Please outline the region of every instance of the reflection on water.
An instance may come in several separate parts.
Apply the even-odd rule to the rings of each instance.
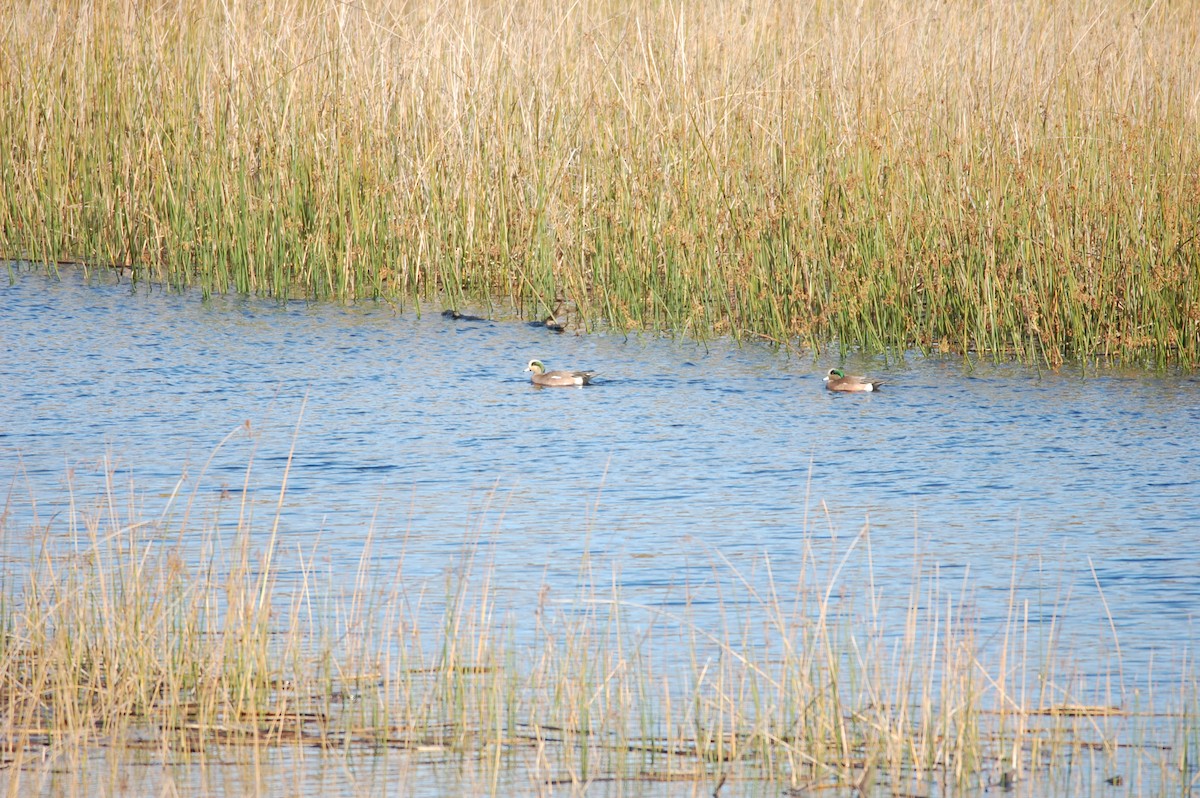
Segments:
[[[352,581],[368,529],[374,530],[373,565],[390,576],[403,556],[404,580],[438,577],[468,541],[487,541],[501,595],[518,607],[540,592],[573,596],[585,554],[634,603],[716,601],[705,576],[719,556],[736,563],[767,555],[777,576],[801,561],[806,546],[844,546],[869,522],[870,557],[857,558],[841,575],[843,589],[906,593],[915,567],[938,570],[945,584],[970,583],[983,629],[1000,628],[1014,582],[1036,612],[1061,615],[1072,655],[1101,669],[1116,650],[1104,603],[1111,612],[1127,680],[1170,671],[1196,639],[1193,617],[1200,602],[1200,458],[1200,383],[1195,376],[1110,369],[1053,373],[1016,365],[965,364],[960,358],[914,357],[900,363],[851,358],[845,368],[889,380],[878,395],[829,395],[821,379],[834,357],[792,357],[763,346],[675,341],[656,336],[560,335],[515,321],[475,321],[369,303],[349,307],[179,295],[66,273],[60,281],[17,270],[0,293],[0,466],[9,485],[6,546],[10,557],[35,516],[45,521],[74,499],[100,492],[106,464],[137,487],[148,514],[162,509],[173,490],[236,514],[248,469],[253,511],[269,519],[294,444],[281,530],[291,548],[318,552]],[[534,389],[522,369],[535,356],[553,368],[592,368],[601,374],[590,389]]]

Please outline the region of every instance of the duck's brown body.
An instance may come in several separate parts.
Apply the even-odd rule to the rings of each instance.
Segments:
[[[525,370],[532,372],[531,379],[534,385],[553,387],[581,387],[588,384],[597,372],[591,371],[577,371],[565,370],[547,371],[540,360],[531,360]]]
[[[840,392],[872,392],[878,390],[878,386],[882,385],[885,381],[869,379],[862,377],[845,375],[841,369],[831,369],[824,378],[826,388],[831,391]]]

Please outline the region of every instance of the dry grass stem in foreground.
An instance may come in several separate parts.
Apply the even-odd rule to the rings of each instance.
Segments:
[[[376,572],[371,564],[380,544],[368,529],[357,574],[350,579],[321,571],[314,553],[277,551],[272,534],[243,521],[234,528],[186,526],[191,511],[142,520],[111,494],[97,508],[73,508],[34,534],[25,560],[13,556],[16,533],[7,529],[0,625],[0,744],[11,789],[62,769],[85,774],[101,750],[114,771],[150,756],[163,766],[221,767],[222,763],[292,751],[299,757],[400,757],[416,763],[446,757],[452,769],[477,769],[484,783],[584,784],[597,780],[734,780],[791,789],[876,784],[924,795],[941,790],[974,793],[1001,778],[1096,788],[1115,774],[1145,794],[1178,793],[1195,777],[1195,686],[1185,678],[1170,694],[1148,695],[1057,650],[1058,620],[1031,622],[1040,612],[1015,599],[1002,629],[980,629],[966,585],[943,586],[936,572],[916,568],[907,595],[892,595],[849,571],[870,552],[865,528],[844,550],[823,554],[809,541],[800,566],[782,580],[766,558],[736,566],[715,552],[710,578],[722,584],[715,609],[684,602],[641,605],[581,567],[577,594],[521,610],[504,602],[483,544],[468,545],[444,582]]]

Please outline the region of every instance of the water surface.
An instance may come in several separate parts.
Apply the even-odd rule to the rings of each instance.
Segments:
[[[935,571],[951,591],[967,585],[984,634],[1001,629],[1014,582],[1035,617],[1059,616],[1066,649],[1084,670],[1110,668],[1117,650],[1131,688],[1151,672],[1170,675],[1196,641],[1194,618],[1200,603],[1200,383],[1194,375],[1107,368],[1048,370],[933,356],[902,360],[800,356],[757,344],[681,341],[653,335],[559,334],[515,320],[475,321],[448,319],[436,308],[288,303],[233,297],[208,299],[68,271],[58,279],[15,268],[0,295],[0,471],[7,485],[5,554],[20,558],[21,531],[103,491],[105,472],[135,486],[146,513],[161,512],[173,492],[236,508],[247,483],[259,518],[269,520],[294,446],[280,531],[287,549],[317,552],[330,571],[352,583],[370,530],[371,564],[385,578],[434,579],[458,562],[465,540],[486,542],[501,599],[517,609],[539,596],[574,597],[584,560],[633,604],[718,603],[713,564],[769,560],[777,579],[799,565],[807,547],[827,548],[835,561],[865,527],[868,531],[840,576],[839,590],[908,596],[914,570]],[[535,389],[522,368],[534,356],[554,367],[590,368],[602,374],[588,389]],[[831,395],[820,377],[833,364],[888,380],[876,395]]]

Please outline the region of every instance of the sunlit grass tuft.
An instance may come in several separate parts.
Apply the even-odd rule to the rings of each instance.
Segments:
[[[16,259],[134,265],[145,278],[221,291],[324,297],[436,297],[450,304],[498,296],[539,317],[570,301],[584,324],[763,337],[798,345],[967,351],[1057,364],[1070,357],[1200,364],[1200,58],[1200,7],[1189,3],[939,2],[683,3],[391,2],[326,3],[295,0],[142,4],[127,0],[17,4],[0,34],[0,255]]]
[[[7,543],[0,614],[0,745],[11,793],[65,762],[76,768],[102,749],[117,768],[150,750],[160,764],[219,768],[240,753],[285,750],[317,756],[444,756],[458,768],[475,768],[494,793],[516,783],[584,785],[597,780],[742,781],[795,791],[884,785],[913,795],[948,790],[972,793],[1016,779],[1067,791],[1094,791],[1116,775],[1142,794],[1177,794],[1196,776],[1195,685],[1185,677],[1166,700],[1127,690],[1119,674],[1082,670],[1055,643],[1064,632],[1057,620],[1031,622],[1046,610],[1020,602],[1015,581],[1009,618],[982,641],[968,585],[943,586],[936,570],[915,569],[908,595],[890,596],[871,577],[869,528],[825,556],[806,537],[801,564],[781,579],[766,556],[736,566],[716,551],[706,580],[720,587],[717,607],[692,607],[692,588],[664,604],[637,604],[583,561],[576,595],[557,596],[546,586],[534,607],[506,604],[484,545],[467,543],[443,580],[413,579],[400,558],[393,574],[379,573],[374,529],[366,531],[357,575],[347,581],[312,552],[285,556],[270,527],[257,529],[242,506],[235,527],[224,527],[218,507],[200,528],[187,525],[193,510],[144,520],[112,489],[95,505],[73,507],[30,535],[32,548]]]

